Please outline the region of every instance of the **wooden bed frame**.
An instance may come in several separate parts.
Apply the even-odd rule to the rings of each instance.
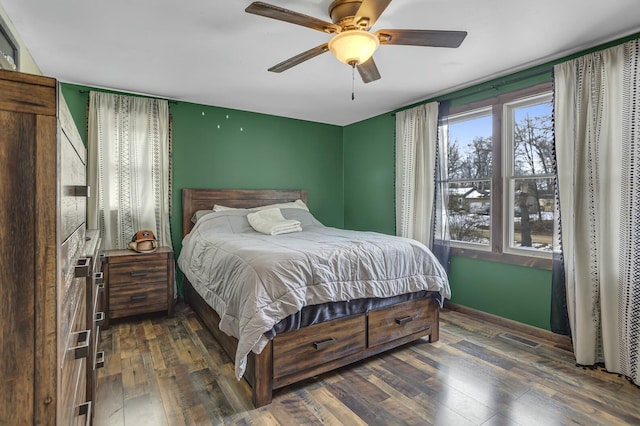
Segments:
[[[274,390],[361,360],[426,336],[433,342],[439,339],[439,305],[432,297],[412,300],[361,314],[338,319],[277,335],[259,354],[250,353],[244,377],[252,388],[252,403],[257,408],[271,403]],[[232,207],[250,207],[294,201],[300,199],[306,202],[306,190],[233,190],[183,189],[183,236],[192,229],[191,217],[198,210],[209,210],[216,204]],[[220,319],[218,315],[200,296],[185,277],[184,284],[185,298],[231,359],[235,359],[237,340],[220,331],[218,326]]]

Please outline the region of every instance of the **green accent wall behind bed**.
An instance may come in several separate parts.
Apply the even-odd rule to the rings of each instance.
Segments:
[[[328,226],[343,227],[343,190],[342,127],[228,109],[181,102],[170,106],[173,119],[174,214],[172,220],[174,245],[181,240],[176,239],[176,230],[180,228],[181,204],[179,193],[182,188],[265,189],[306,189],[309,208],[320,221]]]

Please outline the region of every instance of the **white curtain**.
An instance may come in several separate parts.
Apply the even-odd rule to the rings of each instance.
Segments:
[[[169,219],[169,129],[168,102],[163,100],[90,91],[89,111],[88,178],[91,191],[88,203],[88,227],[101,230],[103,249],[126,249],[134,233],[141,229],[151,229],[161,245],[171,246]]]
[[[566,274],[567,304],[576,360],[581,365],[603,364],[608,371],[622,374],[630,378],[636,385],[640,385],[638,365],[640,357],[640,58],[640,41],[634,41],[597,52],[555,66],[555,127],[562,238]]]
[[[438,123],[438,102],[433,102],[396,113],[396,231],[397,235],[417,240],[430,247],[433,239],[433,213]]]

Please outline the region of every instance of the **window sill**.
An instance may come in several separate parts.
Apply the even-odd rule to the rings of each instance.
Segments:
[[[461,248],[455,247],[451,247],[451,255],[464,257],[500,263],[529,267],[539,269],[548,270],[552,270],[552,260],[548,258],[543,258],[505,253],[499,253]]]

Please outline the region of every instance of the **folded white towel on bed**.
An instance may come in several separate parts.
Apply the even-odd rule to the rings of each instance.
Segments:
[[[271,208],[262,210],[247,214],[247,218],[252,228],[261,233],[269,235],[277,235],[302,231],[301,224],[299,220],[288,220],[283,217],[279,208]]]

